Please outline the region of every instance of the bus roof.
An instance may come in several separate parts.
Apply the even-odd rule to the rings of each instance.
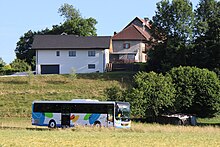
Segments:
[[[32,104],[37,103],[79,103],[84,104],[82,103],[87,103],[92,104],[90,103],[99,104],[115,104],[115,102],[113,101],[101,101],[95,100],[81,99],[74,99],[70,101],[33,101]]]

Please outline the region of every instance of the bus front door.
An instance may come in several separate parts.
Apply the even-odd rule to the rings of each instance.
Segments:
[[[70,127],[70,113],[62,113],[61,120],[61,126],[64,127]]]

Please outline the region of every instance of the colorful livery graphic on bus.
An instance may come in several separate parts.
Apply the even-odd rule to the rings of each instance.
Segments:
[[[32,104],[32,125],[43,126],[47,126],[51,128],[62,127],[71,127],[79,125],[98,126],[110,127],[123,128],[130,128],[131,124],[130,117],[130,104],[127,102],[102,101],[95,100],[81,99],[76,99],[71,101],[34,101]]]

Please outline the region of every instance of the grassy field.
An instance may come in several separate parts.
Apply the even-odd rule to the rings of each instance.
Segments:
[[[114,85],[119,85],[123,87],[128,86],[132,79],[133,73],[120,73],[107,73],[103,74],[99,73],[89,74],[79,74],[75,80],[69,75],[52,75],[36,76],[32,75],[25,77],[0,77],[0,117],[30,117],[31,111],[31,105],[32,101],[37,100],[70,100],[76,98],[82,98],[97,99],[102,100],[106,99],[104,92],[105,89]]]
[[[200,126],[193,127],[191,126],[176,126],[168,125],[150,124],[132,123],[132,128],[130,129],[100,128],[86,127],[80,127],[65,129],[57,129],[51,130],[46,127],[37,127],[31,125],[31,104],[33,100],[70,100],[74,98],[86,98],[103,100],[106,99],[104,92],[104,89],[114,85],[118,85],[124,88],[129,87],[132,82],[132,77],[134,73],[106,73],[104,74],[97,73],[93,74],[81,74],[75,79],[69,75],[31,76],[23,77],[0,77],[0,147],[3,146],[115,146],[169,146],[220,146],[220,126],[219,128],[220,117],[209,119],[198,119]],[[211,126],[205,126],[209,124]]]
[[[117,146],[182,146],[211,146],[215,147],[220,145],[220,128],[218,127],[207,126],[203,127],[181,126],[162,125],[156,124],[149,124],[133,123],[131,129],[100,128],[88,127],[81,127],[65,129],[59,129],[51,130],[47,128],[41,127],[36,127],[32,126],[29,119],[9,119],[1,119],[0,134],[0,146]]]

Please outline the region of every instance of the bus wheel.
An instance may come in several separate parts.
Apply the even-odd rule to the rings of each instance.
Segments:
[[[95,121],[94,124],[95,127],[101,127],[101,123],[99,121]]]
[[[51,128],[56,128],[56,122],[54,120],[50,120],[48,127]]]

